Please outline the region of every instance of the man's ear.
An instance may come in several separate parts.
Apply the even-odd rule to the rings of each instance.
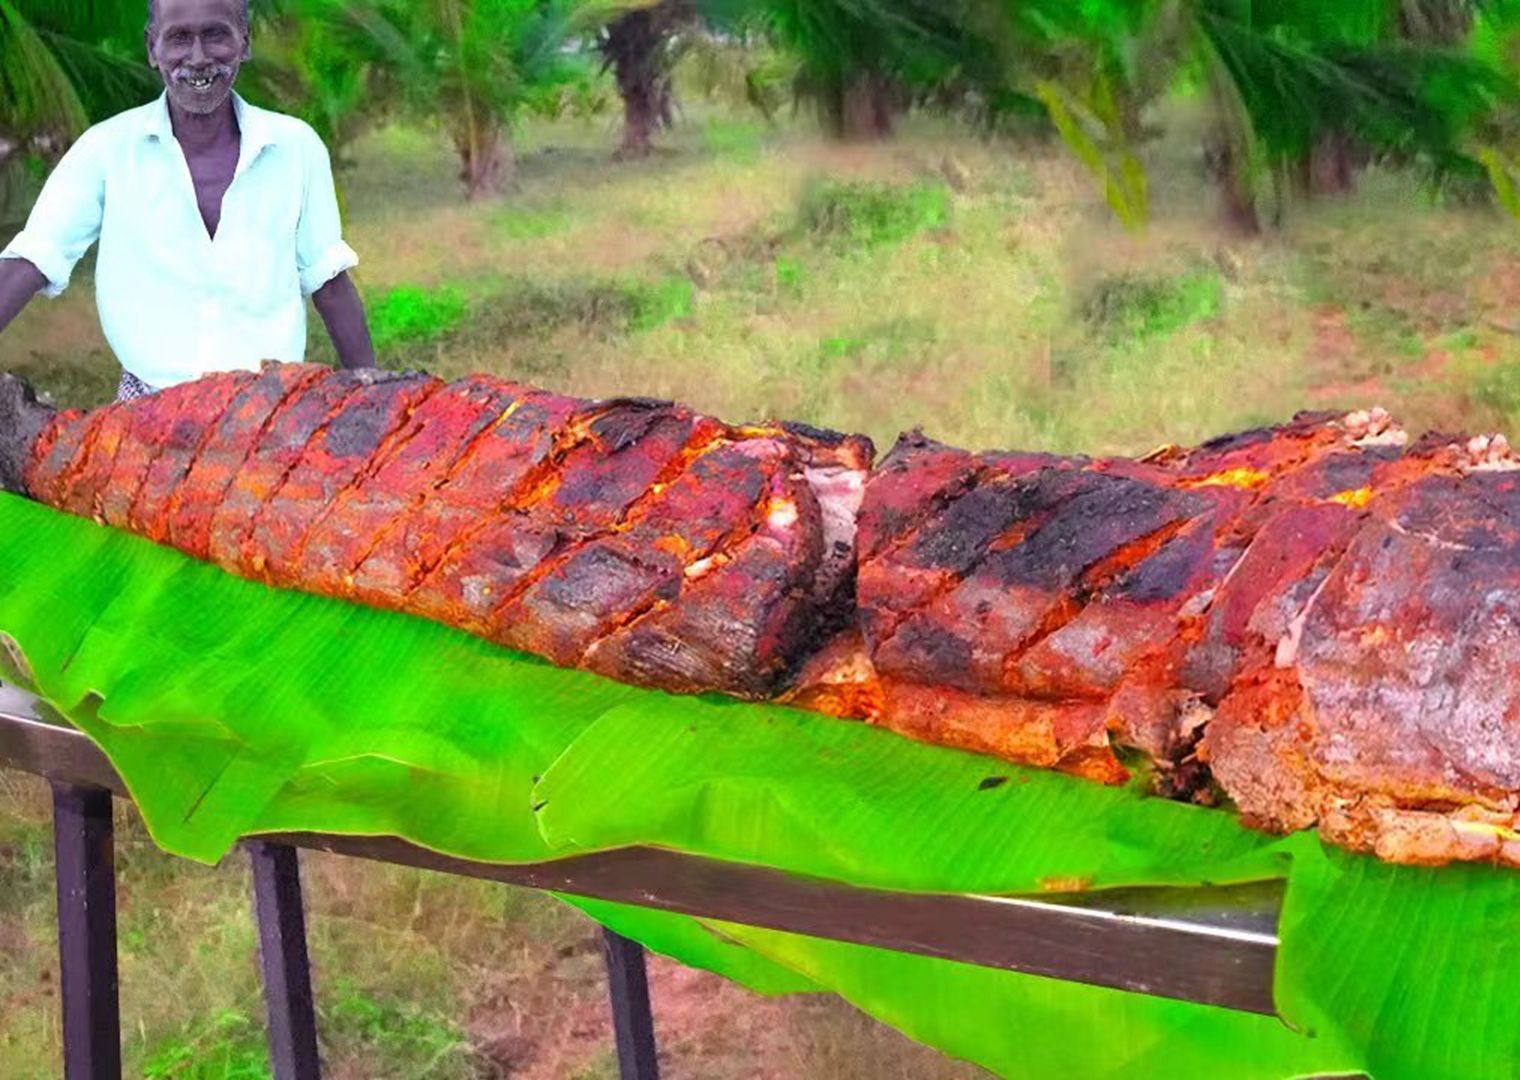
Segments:
[[[156,41],[151,24],[144,29],[144,40],[147,57],[149,65],[155,69],[158,68],[156,57]]]

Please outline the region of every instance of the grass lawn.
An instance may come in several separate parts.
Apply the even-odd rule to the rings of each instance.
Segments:
[[[1086,177],[1053,148],[976,139],[933,120],[914,120],[891,145],[827,146],[804,126],[776,128],[720,115],[686,121],[662,154],[640,164],[611,165],[612,132],[601,124],[533,127],[521,136],[519,188],[501,201],[463,203],[446,144],[428,132],[388,129],[364,141],[341,185],[382,363],[453,376],[483,370],[586,395],[634,394],[673,397],[735,420],[776,415],[871,434],[884,449],[905,428],[969,446],[1136,453],[1285,417],[1300,409],[1384,405],[1412,427],[1515,430],[1520,414],[1520,261],[1514,225],[1487,208],[1435,203],[1407,176],[1370,172],[1354,196],[1297,209],[1264,240],[1229,242],[1217,231],[1189,117],[1180,111],[1152,154],[1156,222],[1142,237],[1114,226]],[[330,1076],[607,1078],[615,1075],[595,929],[554,902],[512,889],[312,856],[306,861],[312,937]],[[236,862],[216,872],[162,857],[132,818],[120,821],[122,987],[129,1076],[226,1078],[264,1076],[261,1018],[246,870]],[[653,990],[668,1075],[678,1078],[953,1078],[980,1075],[913,1045],[830,999],[768,1000],[658,961]],[[0,1077],[54,1076],[58,1047],[48,804],[41,785],[0,774]],[[61,300],[35,303],[0,341],[0,368],[22,372],[67,405],[106,401],[118,375],[99,333],[87,266]],[[314,320],[312,356],[332,355]]]

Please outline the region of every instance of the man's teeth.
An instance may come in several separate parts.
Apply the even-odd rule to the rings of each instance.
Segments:
[[[192,77],[187,77],[186,81],[192,88],[199,89],[205,89],[209,87],[214,80],[214,76],[194,76]]]

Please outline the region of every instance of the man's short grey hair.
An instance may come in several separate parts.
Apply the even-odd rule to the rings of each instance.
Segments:
[[[157,0],[147,0],[147,24],[150,31],[156,20],[156,8]],[[251,25],[250,0],[242,0],[243,25],[247,27]]]

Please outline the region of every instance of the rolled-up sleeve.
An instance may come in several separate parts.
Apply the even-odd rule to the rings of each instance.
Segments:
[[[358,265],[358,256],[343,239],[340,215],[328,151],[317,135],[309,130],[303,155],[305,175],[303,204],[297,230],[297,259],[303,295],[310,296],[340,274]]]
[[[104,211],[105,193],[104,170],[95,141],[88,132],[63,157],[47,180],[24,228],[0,254],[0,259],[24,259],[33,264],[49,281],[43,291],[47,296],[56,297],[66,289],[75,266],[100,236]]]

